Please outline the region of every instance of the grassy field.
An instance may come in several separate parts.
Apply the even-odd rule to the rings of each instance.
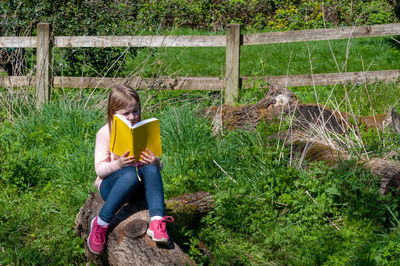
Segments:
[[[321,41],[261,45],[241,46],[240,76],[256,76],[321,73],[350,72],[360,71],[393,70],[400,69],[400,61],[399,40],[397,36]],[[225,77],[225,47],[187,47],[185,48],[107,48],[101,49],[77,48],[71,49],[82,55],[74,59],[81,62],[67,62],[66,49],[55,49],[54,69],[58,75],[67,75],[87,76],[89,72],[93,76],[119,76],[124,77],[134,75],[139,75],[145,77],[174,76],[204,76]],[[168,34],[176,34],[207,35],[211,32],[179,30]],[[95,62],[101,62],[103,69],[94,69],[85,63],[89,57],[95,58]],[[114,59],[108,63],[100,56],[104,52],[112,53]],[[33,53],[29,60],[33,66],[35,61]]]
[[[290,147],[280,147],[272,137],[279,129],[279,121],[271,124],[260,123],[255,131],[231,130],[212,137],[212,122],[196,115],[197,110],[219,101],[220,94],[200,92],[161,92],[141,91],[141,98],[149,101],[145,108],[146,116],[157,116],[161,120],[165,167],[163,174],[166,198],[182,193],[203,190],[210,191],[216,202],[216,208],[204,218],[197,229],[178,228],[173,236],[184,249],[200,264],[230,264],[313,265],[317,264],[332,265],[354,264],[359,265],[376,265],[395,264],[400,254],[399,217],[399,201],[396,193],[378,195],[378,180],[361,166],[349,161],[333,168],[320,163],[310,163],[307,171],[290,166]],[[47,264],[84,264],[83,240],[76,237],[73,227],[76,214],[90,192],[94,190],[93,150],[95,133],[104,123],[104,110],[97,105],[90,105],[65,103],[60,92],[56,98],[39,112],[26,112],[15,118],[13,122],[3,121],[0,126],[1,167],[0,192],[0,264]],[[380,145],[380,155],[399,148],[399,136],[389,132],[379,135],[370,131],[365,137],[365,143]],[[397,96],[399,86],[394,84],[380,87],[388,91],[381,103]],[[196,248],[200,241],[205,243],[213,254],[215,259],[209,258]],[[360,110],[368,108],[368,100],[358,101]],[[214,160],[229,174],[229,178],[215,165]],[[104,94],[98,93],[99,98],[94,102],[100,102]],[[303,90],[304,99],[312,99]],[[330,220],[341,230],[332,226]]]
[[[240,70],[241,76],[264,76],[271,75],[304,74],[315,73],[330,73],[347,71],[349,72],[400,69],[400,55],[398,43],[389,37],[378,37],[376,38],[353,39],[351,40],[315,41],[307,43],[294,43],[247,46],[241,46],[241,61]],[[181,76],[212,76],[225,77],[225,48],[194,48],[175,48],[141,49],[136,58],[127,58],[128,69],[143,69],[143,76],[150,76],[155,73],[164,73],[164,75]]]
[[[290,88],[303,103],[314,103],[318,102],[321,104],[327,105],[334,108],[339,107],[340,110],[348,112],[351,108],[355,115],[368,116],[379,114],[387,113],[391,107],[400,112],[400,87],[398,82],[386,84],[378,82],[378,83],[360,85],[356,86],[352,85],[322,86],[316,86],[314,94],[314,88],[308,87],[294,87]],[[346,100],[346,93],[350,96]]]
[[[202,219],[196,229],[176,228],[173,236],[199,265],[397,265],[400,254],[399,196],[395,190],[385,195],[378,194],[379,180],[354,159],[330,168],[323,163],[308,162],[306,168],[294,167],[290,148],[277,141],[273,136],[288,127],[288,121],[261,122],[255,130],[225,130],[213,137],[211,121],[197,115],[202,108],[220,104],[222,95],[216,92],[140,91],[145,118],[155,116],[161,120],[164,168],[162,172],[166,198],[183,193],[201,190],[209,191],[215,199],[215,209]],[[0,265],[85,265],[83,240],[76,237],[74,230],[74,220],[79,209],[94,188],[93,150],[96,131],[104,124],[107,92],[102,90],[90,91],[54,89],[52,102],[37,111],[33,106],[34,91],[2,88],[0,95]],[[304,43],[243,47],[241,71],[242,76],[297,74],[310,72],[310,57],[314,73],[336,72],[337,68],[327,42],[310,42],[308,46]],[[128,68],[145,76],[224,76],[224,48],[198,48],[172,49],[139,49],[136,58],[127,58]],[[317,102],[348,111],[350,106],[356,115],[370,115],[386,112],[391,106],[399,111],[400,86],[398,82],[390,84],[376,83],[371,85],[351,86],[298,87],[291,88],[302,102]],[[332,41],[331,45],[339,68],[349,71],[399,69],[399,48],[389,37],[352,40],[346,61],[347,41]],[[364,149],[371,156],[385,156],[391,153],[393,159],[399,160],[400,136],[390,131],[380,132],[370,130],[361,133]],[[240,91],[240,104],[253,103],[263,98],[268,86]],[[197,248],[200,241],[209,248],[214,257],[208,257]],[[218,162],[226,174],[214,163]]]

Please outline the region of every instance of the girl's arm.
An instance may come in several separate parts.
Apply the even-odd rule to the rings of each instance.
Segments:
[[[97,175],[102,179],[108,176],[121,168],[121,166],[118,160],[111,160],[111,153],[109,150],[109,136],[108,127],[107,125],[102,128],[99,131],[96,135],[95,154],[95,170]]]

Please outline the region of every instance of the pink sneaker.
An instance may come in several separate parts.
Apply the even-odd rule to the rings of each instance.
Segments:
[[[166,222],[174,222],[174,220],[172,216],[164,216],[162,219],[156,220],[151,221],[150,225],[147,231],[147,233],[152,239],[155,242],[167,244],[169,240],[170,239],[166,229]]]
[[[97,216],[92,219],[90,229],[89,236],[87,239],[87,243],[89,248],[92,253],[99,254],[103,251],[103,249],[105,242],[106,235],[108,227],[104,227],[98,224],[97,221],[98,216]]]

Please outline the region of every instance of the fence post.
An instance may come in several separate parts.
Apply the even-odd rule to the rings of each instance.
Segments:
[[[36,71],[37,83],[36,88],[37,102],[37,106],[39,106],[46,102],[50,100],[50,80],[51,80],[49,68],[50,64],[50,55],[51,51],[50,36],[50,23],[39,23],[37,26],[37,50]]]
[[[239,89],[240,83],[240,75],[239,71],[240,65],[240,59],[241,27],[239,24],[231,24],[227,25],[226,32],[226,71],[225,94],[225,104],[233,105],[235,100],[237,100],[238,96]]]

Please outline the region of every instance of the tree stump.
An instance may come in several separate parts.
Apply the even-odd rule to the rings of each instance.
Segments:
[[[189,256],[183,252],[177,244],[172,241],[167,245],[156,244],[146,233],[150,219],[146,202],[143,198],[132,203],[126,204],[120,209],[111,223],[108,231],[105,250],[99,255],[94,254],[87,248],[87,238],[91,221],[99,212],[104,203],[98,191],[97,193],[91,193],[89,197],[81,208],[77,216],[75,223],[75,229],[79,237],[84,238],[85,248],[85,253],[87,260],[99,265],[193,265],[196,263],[191,260]]]

